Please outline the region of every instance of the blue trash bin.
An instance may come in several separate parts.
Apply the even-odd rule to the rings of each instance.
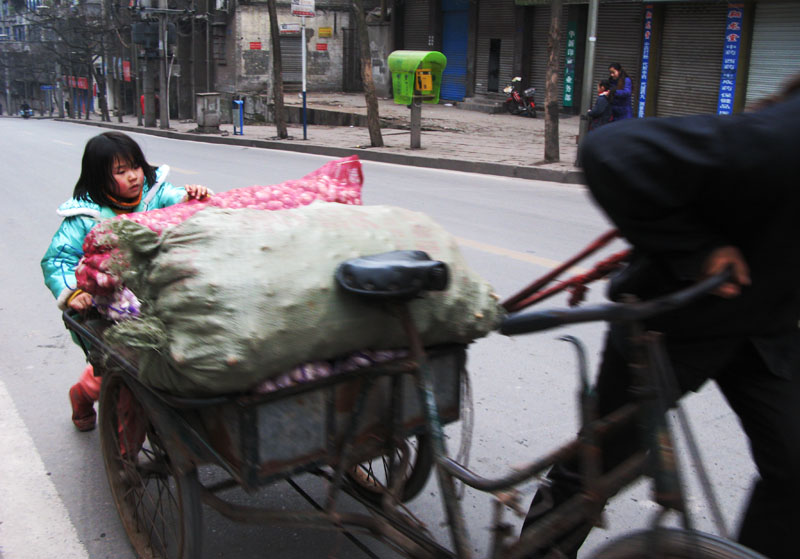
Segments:
[[[238,132],[237,129],[237,117],[235,113],[234,115],[233,121],[234,135],[243,135],[243,108],[244,100],[234,100],[233,103],[235,112],[238,108]]]

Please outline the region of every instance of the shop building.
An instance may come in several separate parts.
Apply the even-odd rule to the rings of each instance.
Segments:
[[[727,113],[740,111],[756,100],[775,93],[788,78],[800,72],[800,2],[773,0],[750,2],[601,0],[598,11],[594,70],[591,78],[593,96],[595,84],[608,76],[608,64],[620,63],[633,80],[633,114],[641,116],[667,116],[703,113]],[[450,84],[443,80],[442,99],[457,102],[469,97],[496,99],[514,76],[522,77],[524,87],[536,87],[536,103],[543,104],[551,5],[544,0],[407,0],[399,5],[402,28],[396,48],[419,50],[441,50],[454,65]],[[559,104],[564,113],[578,113],[584,78],[584,55],[588,13],[588,0],[563,0],[559,54]]]

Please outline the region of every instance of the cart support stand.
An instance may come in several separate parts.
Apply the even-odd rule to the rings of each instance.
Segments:
[[[452,541],[458,559],[471,559],[472,555],[464,517],[456,491],[453,477],[442,464],[447,457],[442,425],[434,395],[433,378],[427,362],[421,340],[413,322],[408,308],[404,303],[399,306],[403,326],[409,339],[412,358],[418,363],[418,368],[415,374],[420,401],[430,430],[431,443],[433,447],[436,471],[444,507],[450,529]]]

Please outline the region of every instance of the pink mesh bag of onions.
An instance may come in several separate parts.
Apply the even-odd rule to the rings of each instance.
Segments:
[[[203,201],[193,200],[161,209],[138,213],[120,215],[112,220],[129,220],[160,234],[187,219],[204,208],[211,207],[234,209],[246,208],[251,209],[276,210],[295,208],[309,204],[317,200],[355,205],[361,205],[361,190],[363,182],[363,172],[356,155],[330,162],[302,178],[268,186],[258,185],[235,189],[214,195]],[[123,288],[121,276],[127,265],[127,256],[120,246],[111,226],[101,223],[88,233],[83,245],[84,255],[76,269],[78,287],[94,295],[109,297]]]

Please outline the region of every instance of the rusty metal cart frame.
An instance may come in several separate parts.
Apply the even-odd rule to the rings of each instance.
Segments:
[[[409,343],[408,356],[387,363],[281,390],[272,394],[192,399],[169,396],[139,383],[134,360],[106,344],[93,324],[66,313],[64,322],[82,341],[90,361],[104,377],[100,405],[101,444],[112,493],[127,533],[138,554],[146,558],[192,559],[199,557],[202,535],[201,502],[239,522],[300,525],[368,533],[413,558],[472,558],[472,551],[455,482],[495,495],[491,558],[520,559],[547,548],[581,522],[597,522],[605,503],[622,488],[645,475],[653,476],[658,505],[680,513],[685,530],[657,529],[616,542],[607,556],[621,559],[639,557],[642,549],[666,551],[664,557],[755,559],[761,557],[727,540],[692,531],[684,503],[666,418],[667,404],[646,390],[647,397],[604,418],[594,417],[593,395],[585,365],[581,367],[582,430],[576,440],[498,480],[481,477],[448,457],[442,425],[458,419],[460,386],[467,354],[463,346],[424,348],[405,302],[388,298],[375,304],[390,304],[405,327]],[[563,324],[600,320],[629,322],[635,332],[637,321],[683,304],[715,288],[725,279],[718,276],[671,296],[653,301],[514,315],[504,321],[500,331],[511,336],[548,329]],[[516,486],[541,475],[553,464],[572,457],[580,457],[585,490],[517,537],[502,517],[508,508],[524,512]],[[219,491],[238,486],[248,490],[302,472],[312,472],[329,480],[325,503],[310,511],[267,510],[230,503],[216,496]],[[452,547],[437,542],[414,517],[406,513],[401,503],[420,489],[432,468],[436,473]],[[600,473],[598,443],[625,422],[644,418],[647,424],[647,441],[642,450],[611,472]],[[636,331],[642,386],[658,389],[667,365],[656,336]],[[197,467],[204,464],[217,464],[231,479],[207,488],[198,481]],[[339,512],[335,506],[342,490],[364,503],[367,514]],[[298,433],[288,427],[298,410],[318,409],[317,417]],[[371,469],[359,470],[359,466],[379,459],[386,470],[383,479],[373,478]],[[319,444],[310,449],[295,446],[302,436],[310,436],[315,427]],[[410,451],[409,438],[417,438],[417,452]],[[372,487],[364,484],[358,471],[366,472]],[[547,557],[564,557],[556,548]],[[279,455],[267,455],[277,447]]]

